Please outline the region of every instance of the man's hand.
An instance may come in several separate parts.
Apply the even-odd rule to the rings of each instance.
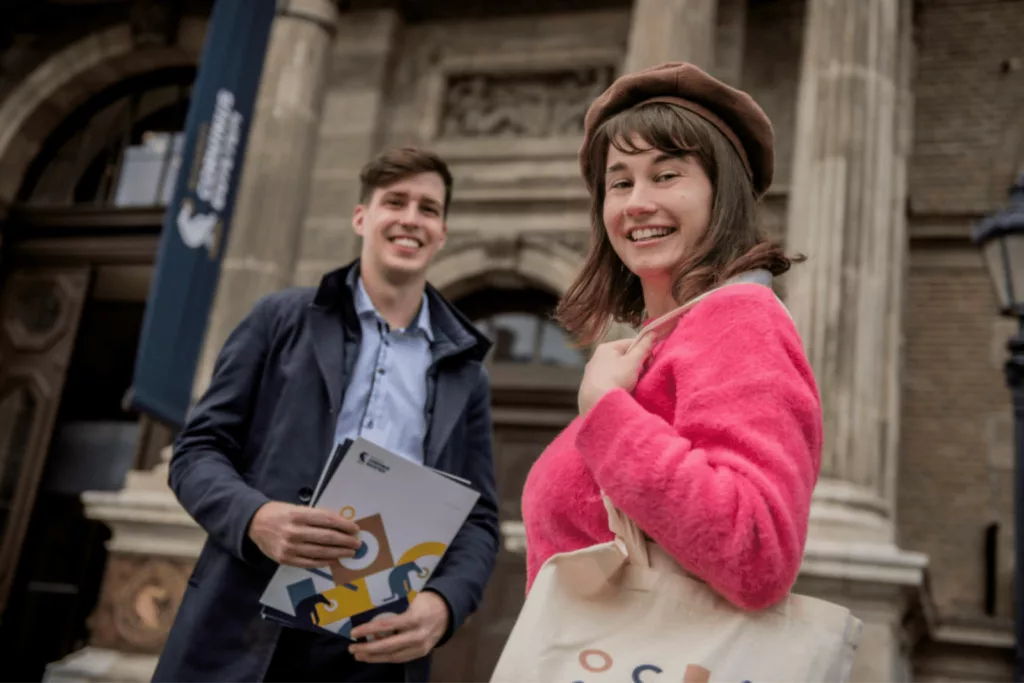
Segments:
[[[352,629],[351,638],[356,639],[373,636],[374,641],[366,643],[357,643],[350,646],[350,651],[356,660],[367,663],[405,663],[425,656],[431,652],[446,631],[450,617],[446,601],[437,594],[430,591],[425,591],[416,595],[408,609],[400,615],[382,617]]]
[[[355,523],[327,510],[300,506],[282,502],[268,502],[259,508],[250,522],[248,535],[263,553],[280,564],[304,568],[322,567],[341,558],[353,557],[361,542],[358,537],[359,528]]]

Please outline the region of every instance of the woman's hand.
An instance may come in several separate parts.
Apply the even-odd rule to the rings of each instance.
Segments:
[[[598,346],[587,364],[578,395],[578,403],[580,415],[584,415],[607,393],[619,387],[629,392],[635,388],[641,367],[654,342],[654,335],[649,334],[644,336],[632,350],[628,350],[634,339],[629,339],[605,343]]]

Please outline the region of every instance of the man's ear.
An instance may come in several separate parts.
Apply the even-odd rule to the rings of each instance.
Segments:
[[[354,210],[352,221],[352,225],[355,233],[361,237],[364,236],[364,225],[366,210],[363,204],[358,204]]]
[[[439,248],[443,248],[445,245],[447,240],[448,230],[447,222],[446,221],[442,223],[442,233]]]

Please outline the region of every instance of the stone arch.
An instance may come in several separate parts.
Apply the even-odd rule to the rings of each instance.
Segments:
[[[584,256],[566,236],[538,236],[523,235],[512,239],[489,239],[477,236],[449,240],[448,246],[441,253],[429,271],[429,279],[447,298],[454,300],[473,291],[489,287],[512,287],[533,286],[559,297],[567,290],[583,263]]]
[[[56,126],[91,96],[125,78],[165,67],[199,65],[208,20],[200,17],[184,17],[180,23],[176,44],[164,47],[138,46],[129,23],[118,24],[90,34],[51,55],[24,78],[0,103],[0,193],[0,206],[11,202],[18,190],[26,169]]]
[[[559,297],[567,290],[584,262],[588,233],[570,230],[559,234],[530,235],[524,234],[512,239],[488,238],[477,236],[450,236],[448,245],[434,263],[428,275],[430,282],[450,300],[454,301],[472,292],[488,288],[536,287]],[[637,331],[622,323],[611,322],[602,340],[609,341],[634,337]]]

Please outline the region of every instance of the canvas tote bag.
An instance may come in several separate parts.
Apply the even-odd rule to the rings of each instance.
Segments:
[[[863,626],[848,609],[816,598],[792,594],[775,606],[755,613],[735,607],[680,567],[661,547],[647,540],[643,532],[605,497],[605,504],[614,541],[553,556],[541,567],[492,675],[492,683],[556,683],[679,682],[686,683],[847,682]],[[770,283],[771,275],[764,271],[751,271],[723,285],[745,282]],[[641,334],[657,333],[664,323],[677,318],[693,301],[647,326]]]

